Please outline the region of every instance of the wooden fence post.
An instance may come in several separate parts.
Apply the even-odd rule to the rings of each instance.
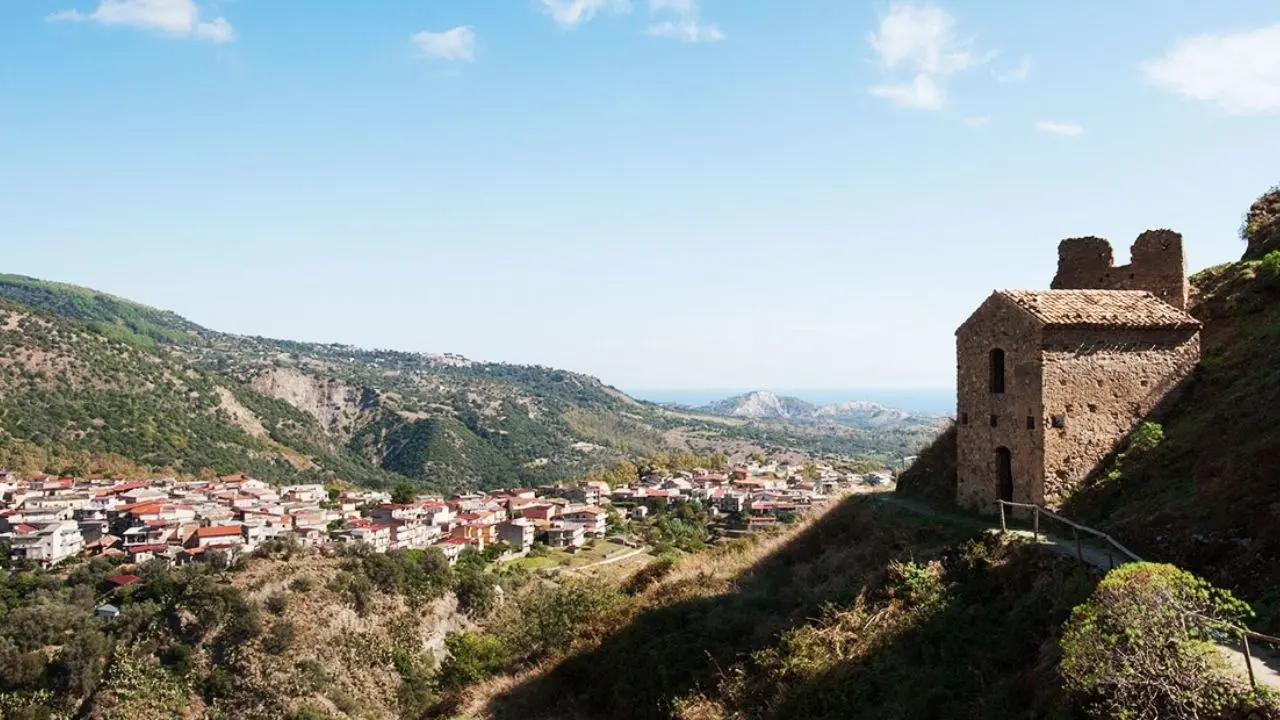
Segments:
[[[1001,523],[1002,533],[1007,533],[1007,528],[1005,510],[1005,506],[1003,501],[998,501],[999,506],[1000,510],[1000,517]]]
[[[1081,562],[1084,562],[1080,537],[1079,529],[1074,527],[1073,528],[1078,558]]]
[[[1252,658],[1247,634],[1242,631],[1240,635],[1251,687],[1256,690],[1257,686],[1252,665]]]
[[[1034,538],[1037,543],[1039,542],[1039,506],[1034,506],[1033,519],[1033,530]]]

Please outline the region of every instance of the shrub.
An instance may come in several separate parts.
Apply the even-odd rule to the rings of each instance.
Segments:
[[[676,566],[678,558],[673,552],[658,557],[647,565],[637,571],[622,584],[622,591],[629,595],[636,595],[660,581],[672,572]]]
[[[313,701],[307,701],[300,704],[290,715],[291,720],[331,720],[332,716],[325,711],[322,707]]]
[[[309,576],[299,576],[291,581],[288,588],[294,593],[304,594],[310,591],[314,586],[314,582]]]
[[[461,611],[475,617],[481,617],[488,614],[493,608],[496,603],[496,594],[494,590],[494,579],[486,573],[480,571],[470,570],[460,575],[455,589]]]
[[[1131,450],[1142,451],[1153,449],[1164,440],[1164,431],[1160,424],[1148,421],[1141,424],[1130,434],[1129,443]]]
[[[1243,623],[1252,613],[1248,606],[1224,591],[1176,567],[1162,564],[1134,563],[1115,569],[1102,580],[1088,601],[1074,609],[1060,642],[1062,651],[1060,669],[1067,692],[1093,717],[1154,717],[1174,719],[1212,717],[1246,708],[1253,701],[1248,690],[1231,676],[1212,636],[1228,623]]]
[[[914,605],[929,605],[943,598],[945,588],[942,581],[942,565],[936,561],[927,564],[893,561],[889,567],[889,586],[893,596],[902,598]]]
[[[322,664],[313,658],[306,658],[295,663],[296,671],[311,693],[325,689],[329,685],[330,680]]]
[[[523,660],[534,660],[551,656],[556,653],[571,651],[577,643],[601,636],[618,627],[625,604],[625,597],[618,588],[597,580],[571,580],[558,587],[541,587],[526,594],[520,598],[515,617],[504,623],[502,633],[509,647]]]
[[[450,656],[441,664],[439,676],[441,687],[447,691],[456,690],[494,675],[502,670],[510,660],[510,652],[502,639],[495,636],[478,634],[465,630],[450,634],[445,641]]]
[[[1261,261],[1257,269],[1257,277],[1269,281],[1280,279],[1280,250],[1273,250],[1265,255]]]
[[[296,630],[292,622],[282,620],[275,623],[262,641],[262,646],[267,652],[278,655],[284,653],[292,646],[296,636]]]
[[[281,615],[286,609],[288,605],[288,597],[282,593],[274,593],[267,598],[265,602],[265,606],[272,614]]]

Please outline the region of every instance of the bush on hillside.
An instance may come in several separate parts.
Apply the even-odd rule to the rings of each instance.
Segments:
[[[1131,432],[1129,439],[1129,448],[1134,451],[1143,451],[1153,449],[1164,440],[1164,431],[1162,426],[1158,423],[1148,421],[1141,424]]]
[[[622,585],[622,591],[628,595],[637,595],[669,575],[678,562],[678,556],[673,553],[667,553],[656,558],[651,562],[631,575]]]
[[[1248,605],[1199,578],[1172,565],[1135,562],[1108,573],[1087,602],[1074,609],[1061,638],[1062,659],[1059,667],[1066,690],[1093,718],[1146,717],[1167,719],[1218,717],[1246,709],[1256,701],[1243,683],[1232,677],[1213,637],[1223,634],[1228,623],[1240,625],[1253,614]]]
[[[510,652],[501,638],[490,635],[483,635],[464,630],[449,635],[445,642],[449,655],[440,666],[439,679],[441,688],[447,691],[453,691],[488,678],[504,669],[510,659]]]

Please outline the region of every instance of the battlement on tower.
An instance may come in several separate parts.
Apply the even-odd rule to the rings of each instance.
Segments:
[[[1106,239],[1095,237],[1066,238],[1059,244],[1059,259],[1057,272],[1051,284],[1052,289],[1146,290],[1178,309],[1184,309],[1188,306],[1189,286],[1181,235],[1169,229],[1147,230],[1139,236],[1130,249],[1130,264],[1115,267],[1112,248]]]

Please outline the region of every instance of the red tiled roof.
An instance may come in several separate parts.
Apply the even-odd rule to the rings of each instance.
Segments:
[[[1004,290],[997,293],[1048,326],[1096,328],[1101,327],[1180,328],[1195,328],[1200,326],[1199,321],[1146,291],[1098,290],[1042,290],[1032,291]]]
[[[197,538],[207,538],[237,536],[241,534],[240,526],[216,526],[214,527],[205,527],[197,529],[196,534]]]
[[[124,574],[108,578],[107,581],[117,586],[127,586],[142,580],[139,576],[131,574]]]

